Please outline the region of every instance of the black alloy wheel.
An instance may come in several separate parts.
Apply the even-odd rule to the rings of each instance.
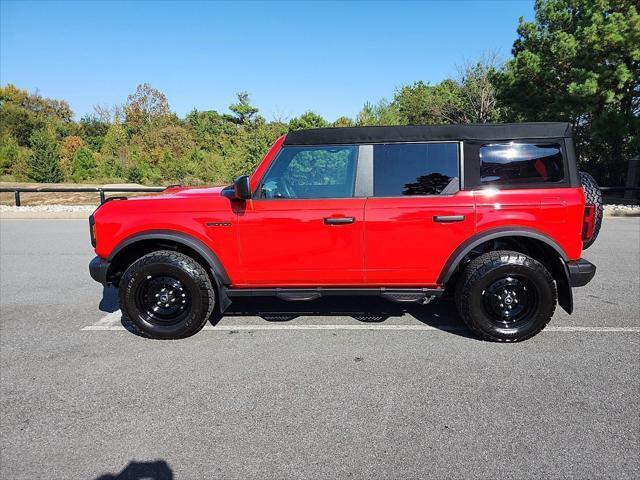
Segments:
[[[547,325],[554,313],[557,301],[557,291],[553,278],[545,266],[533,258],[521,253],[512,251],[495,251],[483,254],[472,260],[461,273],[456,285],[455,300],[458,311],[470,330],[483,339],[501,342],[509,342],[525,340],[537,334]]]
[[[519,278],[512,276],[507,276],[494,281],[483,293],[483,306],[487,315],[499,326],[507,328],[515,327],[520,324],[527,321],[535,311],[537,306],[537,295],[534,288],[526,278]]]
[[[204,267],[191,257],[175,251],[156,251],[148,254],[133,262],[126,270],[119,283],[119,294],[120,306],[124,317],[136,326],[141,333],[151,338],[166,339],[175,339],[187,337],[199,331],[206,323],[212,314],[215,303],[215,293],[211,279]]]
[[[137,288],[136,297],[137,306],[140,311],[144,313],[150,323],[161,325],[174,324],[178,322],[189,312],[191,305],[191,299],[184,285],[181,281],[174,277],[166,275],[156,276],[148,275],[140,283]]]

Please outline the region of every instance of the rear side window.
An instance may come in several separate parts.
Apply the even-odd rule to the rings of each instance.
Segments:
[[[458,143],[411,143],[409,144],[386,144],[374,145],[374,197],[380,197],[451,194],[459,190],[458,159]]]
[[[533,183],[546,183],[559,182],[564,179],[564,173],[562,151],[560,145],[556,143],[504,143],[500,144],[491,144],[483,145],[480,149],[480,182],[486,184],[497,184],[507,185]]]

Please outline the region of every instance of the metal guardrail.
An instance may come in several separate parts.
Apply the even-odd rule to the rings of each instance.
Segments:
[[[136,187],[78,187],[80,188],[64,187],[0,187],[0,193],[13,192],[15,197],[15,206],[21,206],[21,193],[40,193],[44,192],[49,193],[57,192],[66,193],[79,193],[94,192],[100,194],[100,204],[104,203],[106,199],[105,193],[146,193],[161,192],[176,185],[172,185],[167,187],[144,187],[140,188]],[[601,192],[630,191],[640,192],[640,187],[600,187]]]
[[[15,206],[21,206],[21,193],[43,193],[41,192],[51,193],[55,192],[62,193],[89,193],[94,192],[100,194],[100,204],[104,203],[106,199],[105,193],[141,193],[146,192],[151,193],[164,191],[167,187],[105,187],[17,187],[0,187],[0,193],[14,193],[15,202]]]

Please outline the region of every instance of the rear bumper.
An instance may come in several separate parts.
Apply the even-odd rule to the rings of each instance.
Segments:
[[[596,266],[584,259],[578,259],[580,260],[567,262],[567,266],[569,275],[569,285],[572,287],[580,287],[589,283],[594,276],[596,271]]]
[[[89,271],[92,278],[96,281],[104,285],[108,284],[107,283],[107,274],[110,262],[96,255],[91,261],[89,265]]]

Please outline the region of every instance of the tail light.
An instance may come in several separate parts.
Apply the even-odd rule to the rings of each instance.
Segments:
[[[89,218],[90,234],[91,244],[95,249],[96,245],[96,229],[94,217],[92,214]]]
[[[595,213],[595,205],[587,204],[585,206],[583,222],[582,233],[582,241],[589,241],[593,236],[594,231]]]

